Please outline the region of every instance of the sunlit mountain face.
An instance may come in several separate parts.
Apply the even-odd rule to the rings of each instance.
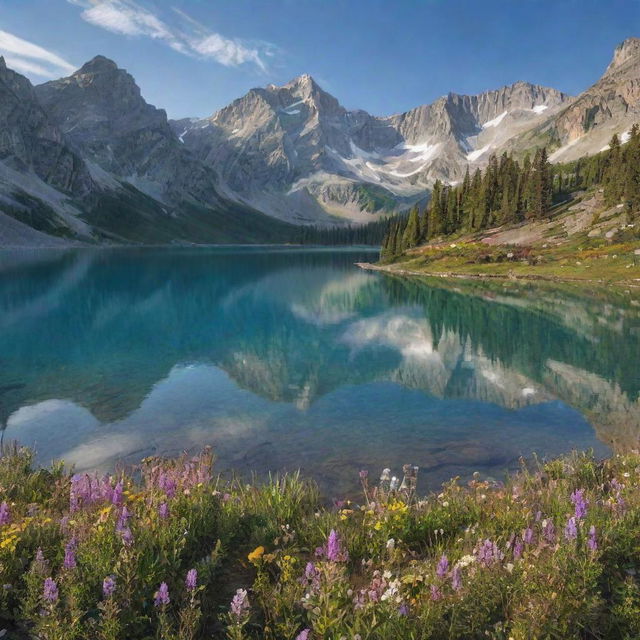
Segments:
[[[131,249],[94,251],[86,250],[4,254],[0,262],[0,415],[5,439],[37,446],[41,462],[63,457],[80,469],[105,469],[153,454],[171,454],[213,445],[220,470],[268,472],[301,468],[316,478],[327,496],[341,495],[354,487],[358,470],[416,464],[431,487],[453,475],[467,476],[476,471],[497,477],[535,452],[542,456],[591,447],[598,453],[637,446],[640,423],[638,356],[640,352],[640,304],[630,292],[596,292],[587,298],[572,291],[507,283],[498,285],[456,284],[455,288],[363,272],[354,263],[372,256],[363,251]]]

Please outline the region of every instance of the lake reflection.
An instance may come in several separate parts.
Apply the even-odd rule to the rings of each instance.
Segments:
[[[360,271],[352,263],[374,257],[365,251],[232,249],[132,249],[0,254],[0,420],[6,427],[4,438],[36,445],[43,463],[61,456],[81,469],[111,467],[117,460],[136,462],[144,456],[214,445],[220,468],[259,472],[300,468],[314,476],[329,496],[354,489],[360,467],[376,473],[385,465],[398,470],[405,461],[421,466],[423,489],[455,475],[469,476],[475,470],[495,476],[516,465],[519,455],[547,455],[592,447],[602,456],[613,447],[636,447],[640,424],[639,399],[640,303],[626,292],[578,296],[576,292],[516,284],[424,283]]]

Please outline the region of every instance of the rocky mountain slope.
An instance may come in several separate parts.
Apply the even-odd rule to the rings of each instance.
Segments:
[[[620,45],[601,79],[575,99],[553,89],[522,82],[473,96],[452,94],[398,115],[378,117],[361,110],[348,110],[306,74],[285,85],[254,89],[208,118],[168,121],[164,111],[146,103],[131,74],[99,55],[70,76],[33,88],[26,78],[8,69],[0,57],[0,183],[1,243],[43,241],[28,230],[90,242],[203,242],[286,241],[295,233],[289,223],[326,225],[367,222],[405,209],[427,198],[436,179],[455,184],[468,168],[483,167],[493,153],[513,152],[518,156],[546,144],[552,161],[565,161],[602,150],[614,132],[625,142],[632,124],[640,120],[640,38],[630,38]]]
[[[570,99],[559,91],[522,82],[475,96],[448,95],[431,104],[389,117],[375,117],[361,110],[347,111],[334,97],[322,90],[310,76],[304,75],[281,87],[270,85],[263,89],[255,89],[207,119],[174,121],[172,125],[180,140],[201,160],[219,173],[227,195],[276,217],[299,223],[330,221],[330,215],[366,223],[378,215],[401,210],[426,197],[434,181],[439,178],[450,182],[461,178],[467,164],[481,164],[507,140],[541,120],[544,114],[555,112]]]
[[[0,57],[0,245],[57,245],[57,235],[73,241],[94,242],[210,242],[283,241],[290,237],[292,229],[252,209],[227,200],[217,192],[214,170],[197,161],[178,140],[169,126],[165,112],[146,103],[132,77],[104,57],[98,56],[71,76],[34,88],[26,78],[8,68]]]

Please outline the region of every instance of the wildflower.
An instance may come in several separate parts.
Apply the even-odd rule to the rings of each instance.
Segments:
[[[122,504],[123,500],[123,485],[122,481],[118,481],[113,490],[112,495],[111,501],[113,505],[118,505]]]
[[[386,545],[386,549],[390,551],[393,551],[395,548],[395,539],[393,538],[391,538],[387,540]]]
[[[328,537],[325,553],[328,560],[332,562],[339,562],[348,560],[348,555],[347,551],[342,549],[341,541],[338,533],[333,528]]]
[[[458,561],[457,566],[461,568],[463,568],[471,564],[476,561],[476,557],[472,555],[465,555]]]
[[[296,636],[296,640],[308,640],[311,631],[308,627],[302,631]]]
[[[236,617],[239,622],[248,612],[250,608],[250,604],[248,598],[246,589],[238,589],[231,602],[230,609],[231,607],[231,613]]]
[[[49,577],[44,581],[44,585],[43,596],[45,600],[51,603],[57,602],[59,596],[57,584],[53,579]]]
[[[391,479],[390,485],[389,487],[390,491],[395,491],[398,489],[399,485],[399,479],[395,476],[394,475]]]
[[[400,616],[408,616],[409,614],[409,608],[407,604],[403,603],[399,608],[398,612]]]
[[[533,541],[533,530],[529,527],[524,531],[523,536],[523,542],[528,545]]]
[[[591,551],[596,551],[598,547],[596,536],[596,531],[595,526],[592,525],[589,530],[588,538],[587,543],[588,546]]]
[[[513,551],[513,555],[514,559],[518,559],[522,556],[523,550],[523,541],[518,538],[515,543],[514,546]]]
[[[162,582],[158,590],[154,595],[154,606],[159,607],[164,605],[168,605],[170,602],[168,587],[166,583]]]
[[[111,576],[107,576],[103,581],[103,594],[106,599],[114,594],[116,588],[116,584],[115,579]]]
[[[177,486],[176,481],[165,472],[161,473],[158,481],[158,485],[161,490],[165,492],[166,496],[170,499],[174,497],[176,492]]]
[[[169,508],[167,503],[165,502],[164,502],[159,505],[158,510],[159,517],[162,519],[167,519],[169,515]]]
[[[461,571],[459,566],[455,566],[452,571],[451,579],[452,581],[452,587],[454,591],[458,591],[462,588],[462,584]]]
[[[575,539],[577,536],[577,529],[576,518],[573,516],[569,518],[569,519],[565,527],[564,534],[566,539],[569,540]]]
[[[42,550],[39,546],[36,552],[35,559],[35,560],[39,565],[43,565],[46,561]]]
[[[75,556],[75,552],[77,547],[77,541],[75,537],[69,541],[65,547],[65,553],[64,557],[63,566],[66,569],[74,569],[77,565]]]
[[[251,552],[249,553],[247,557],[250,562],[254,563],[258,561],[264,554],[265,550],[264,546],[260,545],[255,549]]]
[[[195,568],[188,570],[185,581],[185,585],[188,591],[194,591],[197,586],[197,581],[198,577],[197,570]]]
[[[436,570],[436,575],[441,578],[443,578],[447,575],[449,564],[447,557],[443,554],[438,563]]]
[[[124,545],[128,547],[132,546],[133,542],[133,535],[131,530],[128,526],[119,532]]]
[[[577,489],[572,493],[570,498],[575,508],[575,519],[581,519],[585,517],[587,513],[588,502],[584,496],[584,493],[582,489]]]
[[[8,505],[6,501],[3,501],[0,505],[0,525],[4,525],[9,524],[11,519],[10,510]]]
[[[544,520],[542,523],[543,535],[547,542],[553,544],[555,541],[555,528],[552,520],[548,520],[550,521]]]
[[[359,473],[360,480],[364,482],[368,477],[368,471],[366,470],[361,470]]]
[[[430,596],[432,601],[437,601],[441,599],[442,599],[442,593],[439,588],[435,585],[431,585],[430,592]]]
[[[499,549],[496,543],[488,539],[485,539],[476,550],[478,561],[488,567],[493,564],[500,561],[504,558],[504,554]]]

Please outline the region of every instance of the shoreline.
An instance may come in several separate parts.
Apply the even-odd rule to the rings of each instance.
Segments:
[[[640,277],[631,282],[625,280],[615,281],[603,279],[593,279],[538,275],[539,274],[486,274],[451,272],[430,272],[410,270],[403,268],[399,268],[394,265],[383,265],[358,262],[356,266],[364,270],[381,272],[393,275],[415,277],[451,279],[482,280],[533,281],[559,283],[611,285],[640,288]]]

